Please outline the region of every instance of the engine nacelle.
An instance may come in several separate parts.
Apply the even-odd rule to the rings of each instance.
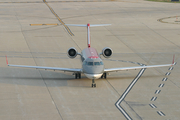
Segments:
[[[78,51],[74,48],[72,47],[68,49],[67,53],[68,57],[73,59],[74,58],[78,55]]]
[[[113,52],[111,48],[107,47],[105,47],[102,51],[102,55],[106,58],[110,58]]]

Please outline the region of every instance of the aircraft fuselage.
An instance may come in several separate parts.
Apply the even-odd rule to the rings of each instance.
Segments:
[[[86,76],[87,77],[90,79],[99,79],[102,75],[104,71],[104,66],[103,62],[99,56],[96,50],[97,49],[95,49],[91,47],[87,48],[86,48],[82,51],[81,55],[82,67],[82,71]]]

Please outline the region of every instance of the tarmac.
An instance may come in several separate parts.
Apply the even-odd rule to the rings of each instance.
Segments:
[[[180,67],[179,63],[180,59],[180,29],[179,18],[180,4],[175,3],[152,2],[141,0],[91,0],[87,1],[73,0],[68,1],[58,0],[0,0],[0,7],[0,64],[0,119],[3,120],[95,120],[131,120],[178,120],[180,117],[180,84],[179,79]],[[109,47],[113,49],[113,56],[108,59],[102,57],[106,68],[123,67],[145,65],[171,64],[173,59],[174,54],[176,65],[172,67],[144,69],[115,72],[107,76],[107,79],[100,79],[96,80],[96,88],[91,88],[91,80],[82,75],[82,79],[75,79],[73,73],[57,71],[8,67],[6,63],[6,56],[7,56],[9,64],[39,66],[73,68],[81,68],[80,57],[78,56],[74,59],[67,58],[67,50],[71,47],[75,47],[79,52],[87,47],[87,32],[85,27],[79,27],[67,26],[64,24],[111,24],[111,26],[99,27],[95,27],[91,28],[91,46],[95,48],[100,53],[104,47]]]

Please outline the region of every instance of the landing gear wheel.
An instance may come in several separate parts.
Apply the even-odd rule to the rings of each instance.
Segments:
[[[81,79],[81,73],[79,73],[79,79]]]
[[[105,74],[102,74],[101,79],[103,79],[103,75]]]
[[[92,83],[92,87],[96,87],[96,86],[95,82],[93,85]]]
[[[79,78],[78,77],[78,74],[76,72],[75,74],[75,79]]]
[[[93,78],[92,80],[92,87],[96,87],[96,84]]]
[[[104,73],[104,77],[106,80],[107,74],[107,73]]]
[[[106,79],[107,77],[107,73],[103,73],[101,77],[103,80],[103,78]]]
[[[77,78],[81,79],[81,73],[75,73],[75,79],[79,79]]]

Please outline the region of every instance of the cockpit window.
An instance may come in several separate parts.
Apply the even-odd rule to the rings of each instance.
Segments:
[[[94,65],[100,65],[100,62],[94,62]]]
[[[88,65],[93,66],[93,62],[88,62]]]
[[[101,60],[100,64],[103,65],[103,62]]]
[[[83,62],[85,66],[86,65],[91,66],[95,65],[96,66],[103,65],[103,64],[102,60],[101,62],[85,62],[87,61]]]
[[[87,65],[87,62],[85,60],[84,65]]]

